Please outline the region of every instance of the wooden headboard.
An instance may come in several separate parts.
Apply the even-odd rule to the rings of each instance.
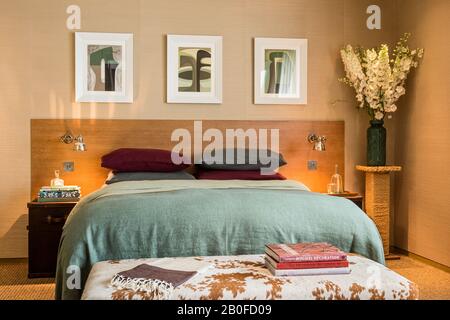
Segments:
[[[54,170],[59,169],[67,185],[81,185],[83,196],[97,189],[104,183],[108,170],[100,167],[100,160],[101,156],[113,150],[124,147],[157,148],[170,150],[178,143],[171,141],[172,130],[179,128],[185,128],[193,133],[194,120],[52,120],[32,119],[31,124],[31,197],[35,198],[40,187],[48,184],[53,175]],[[344,177],[344,121],[247,121],[225,120],[203,120],[203,131],[209,128],[217,128],[223,132],[227,129],[243,129],[256,128],[279,129],[280,143],[280,150],[289,164],[280,169],[280,173],[292,179],[301,181],[310,187],[313,191],[324,192],[331,176],[334,172],[334,165],[338,164],[341,172]],[[76,152],[72,150],[73,146],[62,143],[58,140],[68,129],[76,135],[81,132],[87,145],[87,152]],[[312,146],[307,140],[308,133],[313,133],[327,136],[326,152],[313,151]],[[75,165],[75,172],[62,172],[64,161],[73,161]],[[307,166],[307,160],[318,160],[318,169],[314,171],[308,171]]]

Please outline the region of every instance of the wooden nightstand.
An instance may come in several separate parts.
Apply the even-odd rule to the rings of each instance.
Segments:
[[[362,210],[364,210],[363,207],[363,196],[357,193],[345,191],[344,193],[340,194],[326,194],[332,196],[343,197],[353,202]]]
[[[28,278],[51,277],[55,277],[57,255],[62,229],[68,215],[76,204],[76,202],[42,202],[32,201],[27,204],[28,210]]]

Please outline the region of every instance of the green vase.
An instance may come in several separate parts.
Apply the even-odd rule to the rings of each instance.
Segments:
[[[367,129],[367,166],[384,166],[386,163],[386,130],[383,126],[384,122],[383,120],[371,120],[370,123],[371,126]]]

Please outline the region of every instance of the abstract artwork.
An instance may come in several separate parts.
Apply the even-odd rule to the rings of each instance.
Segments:
[[[295,92],[296,84],[295,74],[296,58],[296,50],[281,50],[265,49],[265,77],[264,92],[267,94],[291,94]]]
[[[88,64],[88,91],[114,91],[118,92],[122,91],[122,46],[87,45],[89,63]]]
[[[218,36],[193,36],[167,35],[167,103],[222,103],[222,37]]]
[[[178,88],[178,92],[211,92],[211,48],[179,48]]]
[[[255,84],[254,88],[255,100],[255,104],[306,104],[307,74],[307,39],[284,39],[262,38],[255,38]]]
[[[77,32],[75,36],[76,42],[76,102],[116,102],[128,103],[133,102],[133,34],[97,33],[91,33]]]

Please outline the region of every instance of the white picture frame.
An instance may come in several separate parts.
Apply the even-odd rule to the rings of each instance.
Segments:
[[[75,102],[133,103],[133,33],[105,33],[75,32]]]
[[[167,35],[167,103],[189,103],[222,104],[222,36],[171,35]]]
[[[308,43],[307,39],[269,38],[254,38],[254,104],[307,104],[307,49]]]

